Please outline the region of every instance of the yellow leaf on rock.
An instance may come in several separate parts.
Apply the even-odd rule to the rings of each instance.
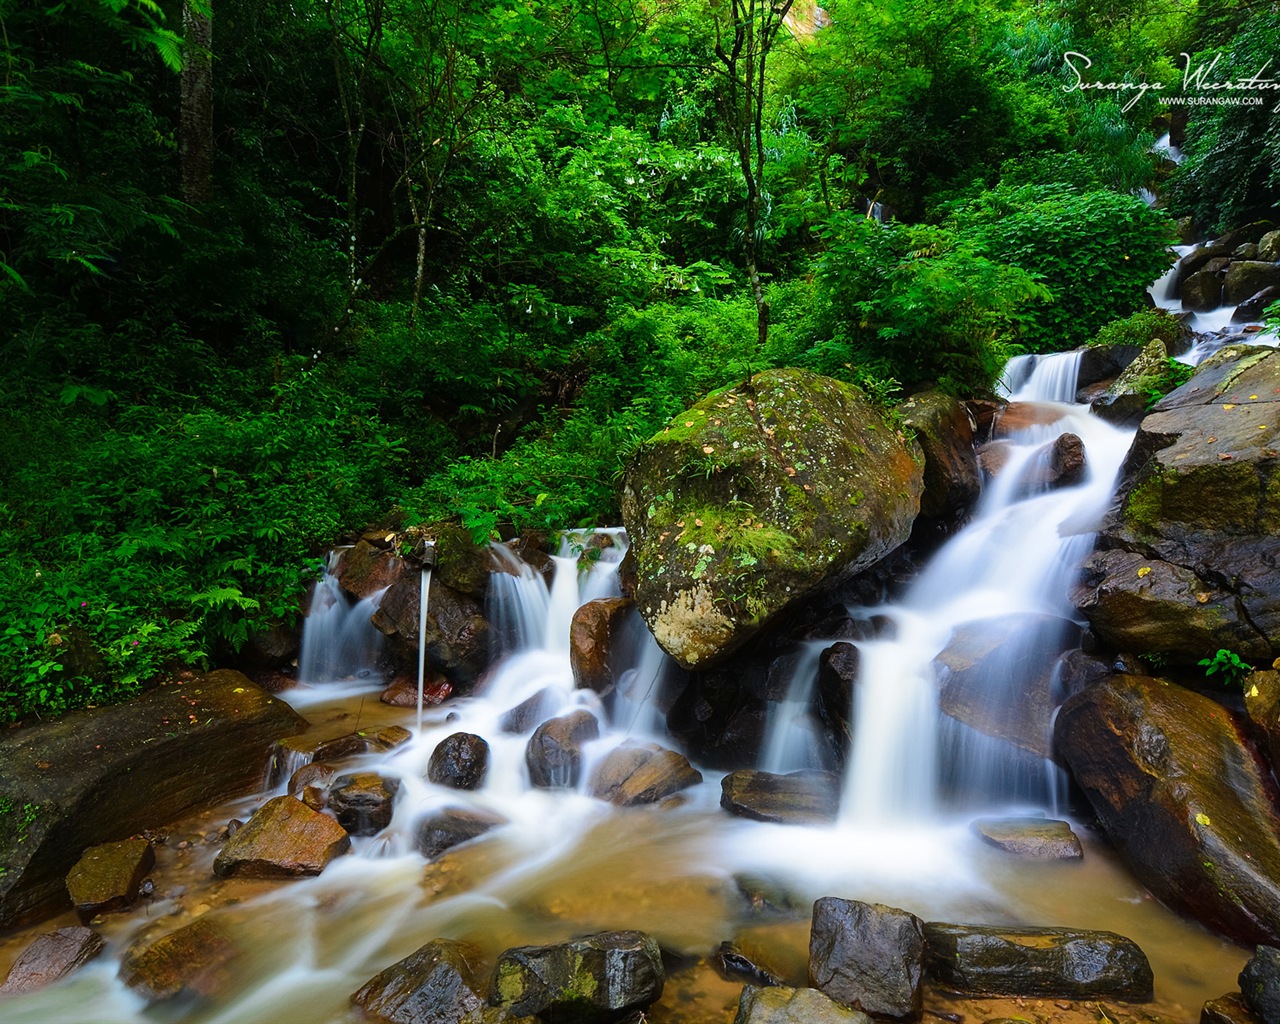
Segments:
[[[1211,824],[1211,820],[1208,815],[1207,815],[1202,812],[1196,814],[1195,821],[1202,826],[1208,826]]]
[[[1207,604],[1211,597],[1209,592],[1196,592],[1196,599],[1198,604]]]
[[[1225,410],[1228,411],[1235,408],[1235,404],[1225,404],[1221,407]]]
[[[1248,694],[1249,697],[1255,697],[1259,696],[1259,692],[1258,688],[1256,684],[1253,684]]]
[[[1139,578],[1143,578],[1151,572],[1151,567],[1147,566],[1143,566],[1137,570],[1137,574]]]

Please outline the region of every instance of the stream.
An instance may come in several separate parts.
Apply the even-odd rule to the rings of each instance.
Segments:
[[[986,699],[999,708],[1024,681],[1013,666],[1049,666],[1061,651],[1070,578],[1092,542],[1091,527],[1107,504],[1132,433],[1109,425],[1074,403],[1075,367],[1071,355],[1011,362],[1003,386],[1012,400],[1037,403],[1049,421],[1010,435],[1006,466],[986,489],[971,522],[946,543],[893,605],[849,608],[851,618],[878,622],[872,639],[856,641],[861,661],[840,817],[829,827],[778,826],[731,817],[719,808],[721,774],[703,769],[704,783],[656,806],[621,810],[578,791],[533,789],[524,764],[526,737],[503,732],[502,716],[535,697],[543,719],[585,707],[602,719],[601,738],[586,746],[587,766],[628,738],[673,745],[656,707],[667,659],[639,626],[631,668],[607,709],[593,691],[574,689],[568,646],[570,618],[582,601],[618,594],[617,571],[626,535],[612,530],[601,556],[580,570],[572,536],[557,559],[551,586],[520,562],[493,577],[488,614],[508,650],[475,694],[419,713],[380,704],[376,635],[367,622],[378,595],[353,606],[326,575],[306,627],[299,686],[280,695],[307,717],[319,739],[395,723],[416,733],[409,744],[342,765],[397,777],[402,783],[391,827],[354,845],[317,878],[285,882],[215,878],[211,870],[222,828],[284,790],[282,786],[177,824],[157,849],[156,894],[127,914],[106,915],[99,924],[108,952],[64,983],[2,1004],[5,1024],[100,1024],[187,1021],[203,1024],[324,1024],[354,1020],[348,996],[373,975],[436,936],[470,940],[491,959],[510,946],[557,941],[600,929],[645,929],[680,960],[647,1020],[683,1024],[731,1021],[742,983],[722,980],[705,966],[712,951],[728,938],[755,951],[790,984],[804,984],[809,904],[828,895],[896,905],[929,920],[1107,929],[1135,939],[1153,963],[1156,1000],[1150,1009],[1173,1020],[1195,1020],[1204,1001],[1232,990],[1248,952],[1179,917],[1152,900],[1067,802],[1065,780],[1052,763],[961,725],[938,711],[936,657],[958,629],[997,627],[1006,616],[1036,613],[1044,628],[1018,629],[1008,664]],[[217,1000],[147,1006],[116,980],[120,957],[129,944],[174,930],[208,913],[220,917],[242,952],[232,982]],[[1079,862],[1023,862],[981,842],[969,828],[974,817],[1030,814],[1071,819],[1086,852]],[[776,772],[814,765],[808,722],[821,640],[798,652],[788,698],[774,708],[761,766]],[[452,805],[497,812],[509,823],[429,864],[413,848],[414,824],[424,815]],[[439,741],[458,731],[477,733],[490,743],[490,769],[483,788],[465,793],[426,782],[427,761]],[[1088,465],[1079,484],[1050,491],[1036,484],[1045,446],[1067,431],[1083,441]],[[0,940],[0,974],[35,934],[77,922],[71,914]],[[759,889],[793,914],[760,915],[742,897],[742,889]]]

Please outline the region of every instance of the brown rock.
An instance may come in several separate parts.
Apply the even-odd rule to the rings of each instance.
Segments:
[[[339,558],[335,572],[338,581],[343,590],[358,599],[363,599],[389,587],[403,579],[412,576],[416,584],[417,574],[406,562],[391,551],[379,548],[365,540],[360,540],[355,546],[344,551]]]
[[[570,658],[576,687],[590,689],[600,693],[607,693],[614,684],[612,661],[617,632],[634,606],[634,601],[626,598],[605,598],[588,602],[579,607],[573,616],[570,635]]]
[[[87,849],[67,876],[67,888],[77,912],[84,922],[98,913],[126,909],[137,900],[140,884],[155,866],[155,856],[151,845],[146,839],[137,838],[104,844]]]
[[[1245,1003],[1241,995],[1233,992],[1205,1003],[1200,1016],[1200,1024],[1264,1024],[1263,1019],[1254,1013]]]
[[[974,423],[969,411],[957,398],[934,391],[913,395],[898,408],[904,423],[914,431],[925,455],[924,484],[920,512],[921,516],[952,526],[965,516],[980,494],[981,482],[974,450]]]
[[[805,770],[782,775],[754,770],[739,770],[726,775],[722,782],[721,807],[735,815],[755,820],[787,824],[820,824],[834,821],[838,811],[840,791],[839,776],[829,772]]]
[[[489,767],[489,745],[481,736],[460,732],[451,735],[439,743],[432,753],[428,765],[427,778],[431,782],[457,789],[470,790],[479,788],[483,783]]]
[[[1061,420],[1065,414],[1062,406],[1052,403],[1022,402],[1011,402],[998,413],[993,426],[993,439],[1007,438],[1018,432],[1034,426],[1051,425]]]
[[[1233,713],[1205,697],[1162,680],[1122,674],[1078,694],[1061,707],[1055,725],[1056,747],[1086,795],[1107,834],[1143,884],[1165,903],[1239,942],[1276,944],[1280,937],[1280,818],[1274,806],[1274,784]]]
[[[1084,856],[1080,842],[1066,821],[1038,818],[1020,818],[992,819],[988,818],[974,821],[971,827],[984,841],[1004,851],[1026,859],[1045,860],[1058,860],[1079,859]]]
[[[592,774],[588,787],[591,795],[620,806],[654,803],[672,794],[701,782],[702,776],[683,755],[656,745],[627,742],[612,751],[599,762]]]
[[[380,701],[395,707],[416,707],[418,702],[417,679],[406,676],[397,676],[387,687],[380,696]],[[432,669],[428,671],[423,687],[423,706],[435,706],[441,704],[452,695],[453,685],[441,674]]]
[[[1251,673],[1243,682],[1245,711],[1249,719],[1263,734],[1273,770],[1280,764],[1280,671],[1266,669]]]
[[[451,1024],[474,1019],[470,1014],[478,1014],[486,1001],[477,993],[483,990],[479,972],[482,961],[480,951],[466,944],[448,939],[433,939],[405,958],[382,971],[351,996],[351,1001],[373,1017],[396,1024]]]
[[[339,776],[329,789],[328,805],[340,825],[349,835],[362,836],[375,835],[389,825],[394,812],[394,803],[400,787],[400,780],[392,777],[383,777],[371,771]]]
[[[31,807],[34,819],[16,835],[0,831],[0,862],[9,868],[0,878],[0,927],[37,919],[70,906],[64,879],[81,852],[88,847],[170,822],[195,809],[261,788],[271,743],[306,727],[303,719],[240,673],[222,670],[159,686],[124,704],[68,714],[57,720],[5,732],[0,738],[0,797],[18,808]]]
[[[214,863],[214,872],[221,877],[235,876],[260,878],[317,875],[336,857],[350,851],[349,834],[333,818],[313,810],[291,796],[281,796],[267,802],[224,845]]]
[[[581,710],[545,722],[536,729],[527,746],[525,759],[532,785],[542,788],[574,788],[577,784],[581,768],[581,744],[599,737],[599,723],[589,711]]]
[[[215,921],[206,916],[144,947],[134,947],[122,959],[119,975],[122,982],[136,994],[152,1003],[183,995],[191,995],[207,999],[214,998],[228,989],[234,979],[236,963],[241,959],[239,950]]]
[[[451,848],[479,837],[493,828],[507,823],[505,818],[491,812],[458,808],[448,808],[443,811],[425,817],[416,825],[415,848],[429,860],[433,860]]]
[[[426,642],[426,657],[431,665],[441,670],[455,683],[474,683],[488,663],[489,626],[480,604],[473,598],[457,591],[433,578],[429,591]],[[420,582],[417,573],[390,586],[371,620],[374,627],[391,639],[398,658],[406,667],[416,663],[420,598]]]
[[[102,952],[105,942],[98,933],[87,927],[67,927],[38,937],[24,949],[12,966],[4,984],[0,986],[0,996],[25,994],[39,990],[68,975],[95,958]]]

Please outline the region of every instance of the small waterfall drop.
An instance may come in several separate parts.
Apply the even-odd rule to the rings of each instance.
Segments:
[[[378,675],[378,664],[384,638],[370,623],[385,591],[381,589],[363,600],[351,601],[342,590],[335,573],[342,551],[331,553],[324,575],[313,590],[310,612],[304,622],[299,661],[298,678],[300,683],[308,685],[326,684],[343,680],[371,678]]]

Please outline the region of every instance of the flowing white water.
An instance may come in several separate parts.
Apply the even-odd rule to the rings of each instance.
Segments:
[[[331,684],[341,681],[362,680],[368,683],[381,681],[377,666],[384,638],[370,623],[385,591],[381,590],[362,600],[352,601],[343,593],[334,574],[341,551],[336,551],[331,556],[322,579],[317,583],[312,597],[310,611],[304,624],[298,673],[299,682],[308,686]]]
[[[426,640],[429,606],[429,598],[431,575],[431,568],[424,566],[420,574],[419,613],[418,624],[417,681],[416,730],[420,735],[422,728],[424,697]]]

